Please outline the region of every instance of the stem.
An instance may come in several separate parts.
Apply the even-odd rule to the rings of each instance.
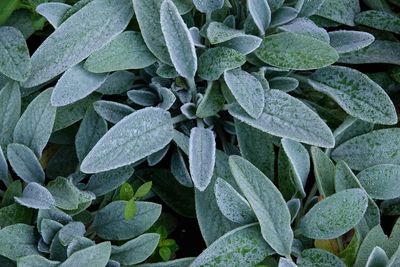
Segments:
[[[196,104],[197,93],[196,82],[195,84],[194,78],[190,78],[192,79],[186,79],[187,83],[189,87],[189,90],[191,94],[192,98],[192,102]]]
[[[181,114],[177,116],[172,118],[172,120],[173,124],[177,124],[183,121],[188,120],[188,119],[185,115]]]

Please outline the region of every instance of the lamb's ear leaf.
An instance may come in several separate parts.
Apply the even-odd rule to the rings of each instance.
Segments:
[[[283,31],[296,33],[315,38],[329,44],[330,43],[330,39],[327,31],[323,28],[319,27],[311,20],[307,18],[297,18],[290,22],[290,23],[280,26],[278,29]]]
[[[282,6],[284,2],[284,0],[268,0],[269,7],[270,7],[272,11],[275,11],[282,7]]]
[[[257,218],[260,223],[262,236],[273,249],[278,253],[285,256],[290,255],[293,238],[293,233],[290,225],[291,223],[290,213],[283,197],[279,191],[271,181],[260,171],[256,167],[246,160],[238,156],[231,156],[229,159],[230,168],[237,184],[249,202]],[[279,228],[275,227],[279,224]]]
[[[53,2],[46,3],[46,2],[37,6],[35,11],[41,15],[46,18],[46,19],[55,29],[59,27],[63,21],[63,18],[69,9],[70,10],[71,6],[63,3]]]
[[[29,78],[23,84],[24,87],[33,87],[44,83],[48,81],[80,62],[112,39],[126,28],[133,14],[132,3],[130,0],[122,0],[114,3],[106,0],[100,0],[91,2],[74,14],[57,28],[39,47],[32,56],[32,72]],[[65,40],[69,40],[68,46],[65,46]],[[81,25],[90,25],[90,27],[81,27]]]
[[[37,247],[37,243],[38,237],[35,231],[33,226],[28,225],[24,224],[15,224],[2,228],[0,231],[0,255],[1,255],[13,260],[17,260],[19,258],[30,255],[39,254]]]
[[[167,145],[172,140],[173,134],[173,124],[170,113],[162,109],[158,108],[148,107],[135,112],[127,116],[110,129],[97,143],[85,158],[81,165],[81,170],[86,173],[95,173],[115,169],[133,163],[158,151]],[[137,129],[133,133],[132,129]]]
[[[25,81],[29,76],[31,72],[31,62],[27,45],[24,37],[20,31],[12,27],[6,26],[2,26],[0,29],[0,72],[10,78],[17,81]]]
[[[30,208],[39,209],[49,209],[55,206],[56,203],[54,198],[49,191],[49,190],[39,184],[34,182],[30,182],[24,189],[21,197],[14,197],[15,201],[22,205]]]
[[[320,148],[316,147],[311,147],[311,154],[313,165],[314,173],[319,192],[322,196],[327,197],[335,193],[335,166],[331,160]]]
[[[318,264],[335,267],[344,267],[346,266],[342,260],[340,258],[329,252],[321,249],[315,249],[308,249],[303,251],[297,263],[299,267],[314,266],[312,265]]]
[[[205,190],[209,184],[213,175],[215,163],[215,157],[216,146],[214,134],[211,130],[199,127],[194,127],[191,131],[189,142],[189,167],[194,186],[201,191]]]
[[[12,142],[13,131],[20,117],[21,109],[21,97],[20,88],[17,82],[12,82],[6,84],[0,91],[0,144],[5,150],[8,144]]]
[[[251,17],[252,17],[254,22],[260,31],[262,35],[264,35],[266,30],[269,25],[271,21],[271,10],[270,8],[267,0],[255,0],[253,1],[248,1],[248,7]]]
[[[333,239],[345,233],[358,224],[363,217],[368,205],[368,198],[366,193],[361,189],[349,189],[332,195],[323,200],[310,209],[306,215],[301,220],[300,228],[303,235],[309,238],[316,239]],[[338,218],[345,218],[342,220]]]
[[[297,265],[291,260],[284,258],[280,258],[279,260],[278,267],[296,267],[299,265]]]
[[[96,112],[105,120],[114,124],[118,123],[121,120],[135,111],[134,109],[127,105],[117,102],[104,100],[100,100],[93,103],[93,106]]]
[[[30,148],[35,154],[40,159],[42,152],[48,141],[52,132],[56,114],[56,108],[51,105],[50,100],[52,89],[47,89],[38,95],[28,106],[16,124],[13,135],[13,142],[23,144]]]
[[[58,261],[52,261],[42,256],[37,254],[38,255],[31,255],[20,258],[17,261],[17,266],[22,267],[40,266],[45,267],[55,267],[59,266],[60,262]]]
[[[377,267],[381,266],[383,267],[388,266],[389,259],[386,253],[383,249],[378,246],[375,246],[368,258],[366,265],[366,267]]]
[[[355,17],[355,20],[356,24],[361,25],[367,26],[372,28],[391,32],[398,34],[400,34],[400,30],[398,26],[400,25],[400,18],[397,16],[383,11],[373,10],[368,10],[360,13]]]
[[[237,37],[246,35],[243,31],[234,29],[229,27],[222,23],[218,22],[211,22],[208,26],[206,31],[207,37],[211,44],[217,44],[225,42]]]
[[[317,15],[330,20],[334,21],[338,23],[343,24],[350,26],[355,26],[354,20],[356,15],[360,12],[360,5],[358,0],[325,0],[321,7],[318,10],[316,14]]]
[[[250,35],[242,35],[244,36],[239,36],[232,39],[228,41],[222,43],[221,45],[236,50],[242,54],[245,55],[249,54],[256,50],[261,44],[262,43],[262,39],[256,36]]]
[[[338,53],[346,53],[355,51],[359,50],[368,46],[374,42],[375,38],[372,34],[366,32],[356,31],[339,30],[337,31],[329,32],[330,41],[330,45],[336,49]]]
[[[273,251],[263,239],[259,232],[259,226],[255,224],[250,224],[235,229],[227,233],[218,239],[199,255],[190,266],[194,267],[205,266],[205,265],[214,266],[221,264],[224,266],[245,265],[255,266],[257,264],[269,255],[273,253]],[[236,249],[243,246],[252,248],[251,250],[239,251]]]
[[[301,11],[300,9],[299,16],[302,17],[308,17],[315,14],[322,5],[323,4],[325,0],[308,0],[310,1],[305,1],[303,5]]]
[[[325,42],[319,40],[314,38],[296,33],[288,32],[283,32],[265,37],[262,44],[255,52],[257,57],[264,62],[276,67],[297,70],[308,70],[317,69],[328,66],[336,62],[339,58],[339,56],[335,49]]]
[[[225,1],[223,0],[193,0],[194,6],[195,4],[196,9],[203,13],[211,12],[222,8],[224,4]]]
[[[400,263],[400,249],[399,247],[390,259],[388,263],[387,267],[394,267],[399,265]]]
[[[70,255],[66,261],[59,265],[60,267],[79,266],[106,266],[111,254],[111,243],[107,241],[78,251]]]

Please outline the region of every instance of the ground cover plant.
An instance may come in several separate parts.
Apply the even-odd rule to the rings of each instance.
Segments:
[[[400,129],[397,125],[400,89],[400,0],[64,0],[1,0],[0,6],[0,266],[38,267],[199,266],[318,267],[365,267],[400,266],[400,148]]]

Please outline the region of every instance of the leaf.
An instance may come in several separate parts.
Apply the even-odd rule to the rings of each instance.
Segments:
[[[137,198],[141,198],[146,196],[150,191],[152,187],[152,183],[151,181],[143,184],[136,190],[134,197]]]
[[[121,94],[126,92],[130,89],[136,78],[134,74],[128,71],[117,71],[107,76],[106,80],[100,86],[96,91],[102,94],[107,95]]]
[[[192,267],[203,266],[236,266],[254,266],[260,262],[266,257],[272,253],[272,250],[262,238],[259,233],[259,226],[255,224],[250,224],[235,229],[227,233],[218,239],[197,257],[190,266]]]
[[[61,230],[63,226],[64,225],[56,221],[49,219],[42,219],[40,225],[40,231],[41,237],[46,244],[51,244],[51,243],[53,239],[59,231],[60,230]]]
[[[356,31],[339,30],[337,31],[329,32],[330,41],[330,45],[335,48],[337,52],[341,54],[356,51],[369,46],[374,42],[375,38],[372,34],[366,32]]]
[[[186,187],[193,187],[193,182],[191,178],[190,174],[187,168],[182,154],[178,148],[177,152],[174,152],[171,157],[170,167],[171,169],[171,173],[180,184]]]
[[[212,44],[216,44],[225,42],[237,37],[245,35],[243,31],[234,29],[229,27],[222,23],[216,22],[211,22],[208,26],[206,31],[208,40]]]
[[[225,102],[225,100],[221,92],[220,87],[220,83],[216,82],[213,82],[208,85],[205,93],[201,101],[198,105],[196,111],[196,116],[200,118],[204,118],[213,116],[217,114],[222,109]]]
[[[93,193],[98,197],[103,195],[116,189],[130,178],[134,172],[134,168],[130,165],[122,167],[112,170],[104,172],[100,172],[92,175],[89,179],[88,183],[86,185],[85,190],[89,191]]]
[[[199,57],[198,66],[198,76],[203,79],[210,81],[217,80],[226,70],[230,70],[239,67],[245,63],[245,56],[233,49],[225,47],[217,47],[208,49]]]
[[[297,190],[303,198],[307,195],[304,190],[310,170],[310,158],[308,152],[304,146],[297,142],[287,138],[283,138],[281,141],[282,147],[285,153],[289,160],[293,173],[294,181],[296,185]]]
[[[79,204],[81,204],[80,200],[80,196],[82,193],[71,181],[63,177],[57,177],[56,179],[49,182],[47,186],[48,189],[53,196],[55,200],[55,205],[60,208],[64,210],[73,210],[78,209]]]
[[[22,81],[26,80],[29,76],[31,71],[31,63],[28,48],[24,37],[20,31],[12,27],[2,26],[0,29],[0,72],[12,79],[18,81]]]
[[[360,183],[366,191],[373,199],[384,200],[392,199],[400,197],[400,189],[396,187],[400,184],[400,165],[384,164],[370,167],[364,170],[357,175],[357,177]]]
[[[283,25],[293,20],[297,17],[298,13],[298,10],[295,8],[284,6],[281,7],[274,12],[273,12],[271,21],[270,26],[270,28],[275,28],[275,27]]]
[[[297,89],[299,85],[299,81],[297,79],[289,77],[276,77],[269,80],[269,84],[270,88],[280,90],[284,92],[289,92],[293,91]]]
[[[37,248],[37,236],[34,230],[34,227],[29,225],[23,224],[16,224],[5,227],[0,230],[0,255],[4,256],[14,261],[22,257],[34,254],[38,254]]]
[[[58,233],[58,237],[60,241],[61,244],[65,246],[69,245],[74,239],[79,237],[83,237],[86,232],[85,225],[81,222],[70,222],[61,229]]]
[[[74,253],[65,261],[59,265],[59,267],[82,266],[91,267],[106,266],[110,256],[111,250],[111,242],[102,242],[102,243],[80,250]]]
[[[161,5],[160,18],[161,28],[171,60],[177,72],[182,76],[188,79],[193,79],[197,69],[197,57],[193,41],[191,37],[188,29],[185,23],[179,14],[178,10],[171,0],[164,0]]]
[[[265,102],[264,91],[259,81],[253,76],[246,72],[239,69],[233,69],[235,70],[225,71],[224,74],[224,79],[230,91],[233,95],[241,107],[252,117],[256,119],[260,117],[263,111]]]
[[[332,239],[342,235],[358,224],[358,223],[362,218],[368,206],[368,199],[366,193],[360,189],[347,189],[349,190],[342,191],[326,198],[311,208],[301,221],[300,226],[302,234],[306,237],[314,239]]]
[[[224,4],[224,0],[193,0],[193,4],[195,5],[196,9],[203,13],[212,12],[214,11],[222,8]]]
[[[331,156],[335,161],[342,160],[346,162],[349,166],[351,168],[355,170],[362,170],[375,165],[384,164],[400,164],[400,154],[397,152],[400,148],[397,144],[399,144],[400,132],[400,128],[392,128],[386,129],[376,130],[353,138],[345,142],[332,151]]]
[[[130,265],[137,264],[146,260],[153,253],[156,248],[160,238],[158,234],[151,233],[147,233],[140,236],[132,240],[131,240],[120,246],[113,246],[111,253],[111,259],[119,262],[124,265]]]
[[[238,156],[231,156],[229,159],[229,166],[237,184],[249,202],[260,224],[262,236],[267,242],[278,254],[286,256],[290,255],[292,242],[293,242],[293,233],[290,224],[290,214],[287,205],[280,192],[270,180],[260,171],[256,167],[246,160]]]
[[[51,135],[56,114],[56,108],[51,106],[50,100],[52,89],[47,89],[38,95],[28,106],[15,126],[13,137],[13,141],[27,146],[33,151],[38,158],[40,158],[43,150],[47,143]]]
[[[274,11],[282,7],[282,6],[284,2],[284,0],[268,0],[268,3],[272,11]]]
[[[58,261],[51,261],[42,256],[38,255],[30,255],[18,259],[17,262],[17,266],[20,267],[30,267],[34,266],[49,267],[55,267],[59,266],[60,262]]]
[[[136,207],[136,203],[134,199],[132,198],[129,200],[128,200],[125,206],[124,213],[124,219],[127,220],[131,220],[135,216],[137,208]]]
[[[142,37],[141,33],[132,31],[126,31],[121,33],[114,38],[107,44],[100,49],[91,54],[85,62],[84,66],[88,71],[96,73],[101,73],[121,70],[146,68],[156,62],[156,59],[147,47]]]
[[[5,207],[5,206],[12,205],[14,202],[14,196],[21,196],[22,194],[22,184],[20,180],[17,180],[12,182],[7,186],[7,190],[4,193],[3,197],[2,198],[1,205]]]
[[[23,85],[25,87],[32,87],[46,82],[65,71],[72,66],[80,62],[96,50],[100,48],[121,32],[128,24],[132,16],[132,6],[131,1],[127,0],[118,1],[117,5],[113,0],[94,0],[81,9],[69,18],[46,39],[39,47],[32,56],[32,71],[31,75]],[[65,45],[65,40],[68,40],[68,46]]]
[[[8,144],[12,142],[13,131],[19,119],[21,111],[21,96],[20,89],[17,82],[7,83],[0,91],[0,146],[5,149]]]
[[[248,202],[228,183],[224,180],[218,177],[214,188],[217,205],[224,216],[233,222],[240,224],[246,224],[254,222],[255,216]]]
[[[265,37],[262,44],[255,52],[256,56],[264,62],[276,67],[297,70],[308,70],[322,68],[335,63],[339,58],[338,54],[335,49],[330,46],[326,43],[317,39],[296,33],[286,32],[276,34]]]
[[[297,99],[279,90],[270,90],[265,92],[265,102],[264,111],[258,119],[251,118],[237,105],[230,108],[229,113],[235,118],[253,127],[270,134],[282,137],[286,137],[304,143],[325,147],[333,147],[334,143],[334,139],[330,129],[315,112],[310,109],[303,103]]]
[[[360,12],[360,6],[358,0],[325,0],[321,7],[318,10],[316,14],[317,15],[330,20],[343,24],[350,26],[355,26],[354,21],[355,16]]]
[[[386,12],[374,10],[368,10],[362,12],[358,14],[357,15],[355,19],[356,24],[361,25],[367,26],[372,28],[391,32],[395,33],[400,34],[400,18],[397,16]]]
[[[142,109],[127,116],[110,129],[97,143],[82,162],[81,167],[81,172],[90,173],[100,172],[113,169],[127,165],[137,161],[165,147],[172,139],[173,131],[173,124],[170,114],[165,110],[158,108],[149,107],[149,108]]]
[[[33,213],[32,210],[18,204],[14,203],[7,206],[3,206],[0,210],[0,227],[4,228],[4,227],[20,223],[29,224],[31,223]]]
[[[251,1],[248,1],[248,9],[253,20],[262,35],[264,35],[266,30],[269,25],[271,21],[271,10],[270,8],[267,0],[255,0]]]
[[[163,35],[160,22],[160,10],[163,0],[133,0],[133,4],[137,21],[139,25],[141,33],[146,44],[148,48],[159,60],[168,65],[172,65],[171,59],[167,47],[166,42]]]
[[[388,266],[389,259],[388,258],[384,250],[378,246],[374,248],[371,253],[366,264],[366,267],[383,267]]]
[[[25,146],[21,144],[14,143],[7,146],[7,156],[11,166],[17,175],[23,180],[27,183],[32,182],[36,182],[40,184],[43,184],[45,180],[45,174],[38,160],[32,150]]]
[[[244,55],[246,55],[251,53],[257,49],[261,44],[262,43],[262,39],[258,37],[251,35],[242,35],[244,36],[239,36],[232,39],[228,41],[221,43],[221,45],[238,51],[240,53]]]
[[[97,114],[94,109],[90,107],[87,111],[81,123],[77,133],[75,137],[75,147],[78,159],[81,163],[89,152],[96,144],[107,131],[107,125],[106,121]]]
[[[121,120],[135,111],[134,109],[127,105],[116,102],[104,100],[100,100],[93,103],[93,106],[96,112],[104,119],[114,124],[118,123]]]
[[[296,33],[311,37],[312,37],[321,41],[328,43],[330,42],[330,37],[325,29],[319,27],[311,20],[307,18],[297,18],[287,24],[281,26],[277,29],[287,32],[289,32]]]
[[[299,258],[297,263],[299,267],[317,266],[326,267],[345,267],[346,265],[336,256],[324,250],[320,249],[307,249],[302,252],[300,258]]]
[[[370,122],[380,124],[396,124],[398,120],[395,108],[389,97],[383,89],[364,74],[356,70],[345,67],[337,66],[332,66],[318,70],[310,76],[309,83],[315,90],[327,94],[337,102],[346,112],[354,117]]]
[[[306,17],[308,17],[315,14],[323,4],[326,1],[324,0],[305,0],[301,10],[300,11],[299,16]]]
[[[14,197],[15,201],[20,204],[27,207],[37,209],[49,209],[53,207],[56,203],[54,198],[48,190],[44,187],[39,184],[34,182],[30,182],[24,189],[21,197]]]
[[[112,240],[125,240],[133,238],[141,234],[150,228],[155,222],[161,214],[161,205],[148,202],[142,202],[138,201],[136,202],[137,210],[135,217],[130,220],[124,220],[124,209],[127,201],[115,201],[112,202],[102,209],[98,211],[93,222],[92,227],[96,234],[103,239]]]
[[[198,127],[194,127],[196,128],[192,128],[189,141],[189,164],[190,172],[194,185],[198,190],[203,191],[206,189],[210,182],[213,174],[215,163],[215,154],[216,146],[214,134],[211,130]]]
[[[35,11],[39,14],[46,18],[46,19],[55,29],[59,27],[63,21],[64,16],[71,7],[72,6],[63,3],[53,2],[46,3],[46,2],[37,6]]]
[[[390,267],[394,267],[400,264],[400,250],[398,249],[397,249],[393,256],[390,259],[387,266]]]

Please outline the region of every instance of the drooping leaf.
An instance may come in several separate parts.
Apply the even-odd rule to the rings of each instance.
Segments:
[[[254,22],[262,34],[264,34],[266,29],[269,25],[271,21],[271,10],[270,8],[267,0],[255,0],[251,1],[248,1],[248,7],[250,14],[252,17]]]
[[[110,242],[102,242],[102,243],[80,250],[74,253],[65,261],[58,266],[61,267],[80,266],[93,267],[106,266],[110,256],[111,252],[111,246]]]
[[[375,38],[372,34],[366,32],[356,31],[352,31],[341,30],[337,31],[329,32],[330,41],[330,45],[335,48],[337,52],[341,54],[343,53],[347,53],[359,50],[366,47],[370,45],[374,42]]]
[[[29,225],[23,224],[15,224],[5,227],[0,230],[0,255],[4,256],[10,259],[15,260],[22,257],[35,254],[38,254],[37,247],[37,235],[35,232],[34,227]]]
[[[395,33],[400,34],[400,18],[397,16],[386,12],[374,10],[367,10],[356,15],[355,21],[358,25],[362,25],[370,27],[381,30],[388,31]]]
[[[193,0],[194,6],[195,4],[196,9],[203,13],[211,12],[219,9],[223,7],[224,3],[224,0]]]
[[[334,255],[324,250],[320,249],[307,249],[302,252],[300,257],[297,262],[297,263],[299,267],[317,266],[324,267],[343,267],[347,266],[341,261],[341,259]]]
[[[21,197],[14,197],[15,201],[22,205],[30,208],[39,209],[49,209],[55,206],[56,203],[54,198],[49,191],[44,187],[39,184],[34,182],[30,182],[24,189]]]
[[[13,131],[17,123],[20,116],[21,108],[21,96],[20,89],[17,82],[13,83],[8,83],[1,89],[0,94],[0,146],[5,149],[8,144],[12,142]]]
[[[170,114],[163,109],[150,107],[137,111],[132,114],[127,116],[119,122],[103,136],[85,158],[81,165],[81,171],[88,173],[93,173],[105,171],[118,168],[135,162],[157,151],[164,147],[172,140],[173,131],[173,126]]]
[[[127,105],[116,102],[104,100],[99,100],[94,103],[93,106],[96,112],[104,119],[114,124],[118,123],[121,120],[135,111],[134,109]]]

